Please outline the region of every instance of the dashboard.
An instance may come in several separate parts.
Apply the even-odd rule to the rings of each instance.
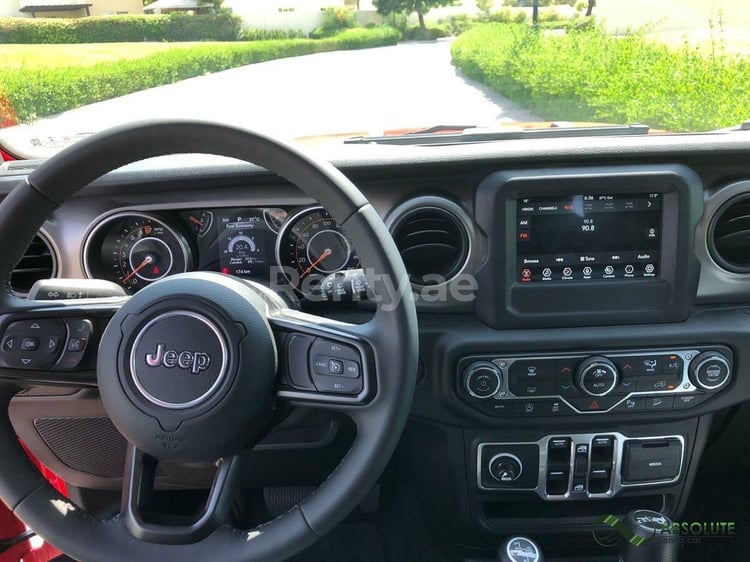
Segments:
[[[173,209],[152,213],[133,211],[121,211],[96,219],[85,240],[82,253],[84,271],[88,277],[110,281],[120,285],[129,295],[154,282],[174,274],[190,271],[212,271],[260,282],[277,287],[283,283],[303,295],[310,295],[320,288],[328,276],[361,267],[353,245],[324,208],[316,206],[292,210],[292,217],[285,208],[271,207],[189,209]]]
[[[418,497],[432,531],[467,546],[513,532],[558,532],[580,533],[601,516],[647,506],[674,515],[685,510],[705,449],[719,420],[750,397],[750,136],[738,134],[524,140],[445,147],[345,146],[325,155],[363,191],[385,222],[407,267],[420,318],[420,374],[411,416],[397,460]],[[210,271],[258,282],[296,299],[296,305],[334,319],[367,320],[374,308],[367,291],[372,282],[350,239],[323,208],[295,187],[255,166],[217,158],[190,155],[141,162],[111,173],[80,192],[52,215],[24,260],[56,278],[107,280],[131,295],[144,286],[182,271]],[[104,490],[118,488],[121,455],[94,390],[75,399],[42,393],[17,399],[10,415],[17,433],[43,461],[77,487]],[[279,446],[336,460],[329,422],[304,420],[256,453],[270,464],[252,479],[294,482],[294,473],[275,473],[270,459]],[[29,172],[24,162],[0,170],[0,194],[5,194]],[[106,451],[107,462],[93,468],[83,460],[83,451]],[[29,291],[29,270],[17,268],[17,292]],[[77,448],[59,437],[59,423],[78,436]],[[94,431],[81,418],[101,420]],[[297,391],[295,375],[282,382]]]

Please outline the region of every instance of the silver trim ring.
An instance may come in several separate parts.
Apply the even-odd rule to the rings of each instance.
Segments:
[[[462,206],[451,200],[440,196],[426,195],[416,197],[405,201],[390,211],[385,221],[388,230],[392,237],[397,226],[401,224],[406,216],[413,212],[432,208],[449,214],[458,221],[458,226],[463,229],[467,241],[466,254],[454,275],[440,283],[432,285],[422,285],[418,283],[410,282],[411,287],[420,290],[425,286],[431,290],[446,286],[455,279],[466,272],[474,256],[478,243],[475,227],[473,222]]]
[[[514,562],[523,562],[516,558],[514,554],[510,551],[513,541],[520,540],[525,541],[533,550],[533,560],[536,561],[539,559],[539,551],[535,544],[530,540],[523,537],[513,537],[508,543],[506,547],[506,554],[508,557],[508,559]]]
[[[204,401],[216,391],[226,377],[228,364],[228,350],[224,337],[214,323],[202,315],[189,311],[171,311],[160,315],[152,319],[143,327],[133,343],[130,355],[130,374],[134,384],[143,397],[155,405],[172,410],[185,409],[198,405]],[[188,402],[182,403],[173,403],[160,400],[148,392],[139,381],[136,369],[136,351],[143,336],[151,326],[160,321],[175,316],[186,316],[202,322],[215,334],[220,345],[222,356],[219,374],[210,388],[201,396]]]
[[[503,483],[503,481],[499,479],[492,473],[491,468],[492,464],[499,458],[508,458],[515,461],[519,467],[519,471],[515,478],[510,481],[513,482],[519,479],[523,473],[524,466],[522,462],[519,457],[511,453],[502,452],[493,456],[487,464],[487,468],[488,472],[492,478],[499,482]]]

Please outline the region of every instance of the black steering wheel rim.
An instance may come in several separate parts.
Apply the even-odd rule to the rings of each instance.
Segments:
[[[4,423],[0,423],[0,498],[26,523],[54,545],[79,560],[139,560],[164,562],[191,559],[209,559],[219,552],[226,562],[246,560],[282,560],[305,548],[334,527],[358,504],[384,469],[396,445],[407,418],[416,379],[417,347],[416,311],[403,263],[383,222],[358,189],[332,165],[312,159],[295,148],[252,131],[212,123],[189,121],[158,121],[125,126],[94,135],[52,157],[13,190],[0,205],[0,240],[9,241],[0,257],[0,315],[25,312],[36,305],[14,297],[8,275],[30,241],[52,211],[80,189],[111,170],[146,158],[179,153],[205,153],[232,157],[258,165],[290,181],[329,210],[335,220],[352,239],[364,263],[376,273],[392,280],[383,287],[395,289],[381,299],[372,320],[359,331],[373,347],[377,392],[366,406],[350,410],[357,427],[355,442],[340,464],[312,496],[280,517],[248,532],[222,525],[205,538],[192,544],[169,545],[138,541],[127,530],[121,515],[106,519],[96,519],[55,492],[39,474],[23,452],[8,420],[7,405],[19,386],[11,381],[0,384],[0,406]],[[51,303],[46,309],[54,312],[56,305]]]

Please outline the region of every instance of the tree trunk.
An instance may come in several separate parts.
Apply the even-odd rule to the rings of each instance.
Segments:
[[[591,16],[593,12],[593,8],[594,8],[596,4],[596,0],[588,0],[588,4],[585,16]]]
[[[424,18],[424,14],[421,1],[417,1],[415,4],[415,10],[418,16],[419,24],[420,28],[424,35],[426,32],[426,27]]]

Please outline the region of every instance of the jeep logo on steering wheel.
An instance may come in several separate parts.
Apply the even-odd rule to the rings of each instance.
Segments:
[[[155,352],[146,354],[145,359],[147,365],[151,367],[163,366],[168,368],[172,368],[176,367],[187,370],[196,375],[210,366],[211,362],[211,358],[208,353],[200,352],[167,350],[166,345],[159,343]]]

